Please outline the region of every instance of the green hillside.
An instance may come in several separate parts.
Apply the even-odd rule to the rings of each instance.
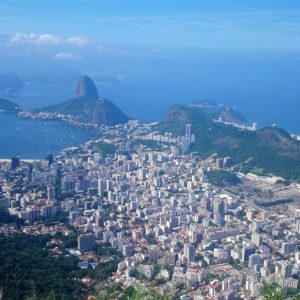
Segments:
[[[222,107],[219,111],[211,115],[215,119],[219,119],[220,117],[223,121],[236,123],[241,124],[246,124],[247,122],[247,121],[243,115],[236,110],[230,107]]]
[[[177,135],[184,133],[185,124],[192,123],[192,131],[196,137],[196,141],[192,147],[192,151],[198,151],[201,157],[206,157],[216,152],[220,156],[230,156],[234,163],[240,163],[250,160],[243,167],[244,171],[250,171],[254,168],[260,168],[263,173],[272,173],[287,179],[293,179],[300,180],[300,143],[294,139],[285,131],[281,129],[271,128],[264,128],[255,132],[239,130],[233,127],[218,123],[213,122],[208,115],[196,108],[179,105],[175,105],[169,109],[164,118],[156,128],[162,132],[172,132]]]
[[[79,97],[80,98],[75,98],[62,103],[47,107],[42,108],[37,111],[54,112],[72,115],[75,116],[78,121],[99,124],[113,125],[127,122],[128,118],[119,108],[110,101],[103,98]]]
[[[105,156],[110,155],[114,154],[117,149],[117,147],[115,145],[103,142],[104,141],[98,141],[94,143],[94,147],[95,151],[99,152],[103,157],[107,157]]]

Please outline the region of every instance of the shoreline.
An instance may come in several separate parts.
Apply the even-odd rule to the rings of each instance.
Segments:
[[[22,120],[44,121],[57,122],[62,124],[66,124],[72,127],[82,128],[85,129],[89,129],[97,132],[98,134],[101,129],[101,126],[97,125],[97,126],[89,124],[90,123],[78,123],[69,118],[35,118],[31,116],[26,116],[18,114],[14,114],[15,117]],[[45,158],[47,154],[45,154],[45,157],[37,158],[22,158],[20,155],[20,161],[22,161],[26,163],[39,162],[44,161],[47,159]],[[300,142],[300,134],[298,134],[292,133],[284,129],[282,130],[284,130],[294,139],[299,142]],[[12,157],[2,157],[0,158],[0,162],[9,162],[14,155],[10,156]],[[221,122],[228,126],[234,126],[243,127],[239,124],[233,123]],[[245,130],[249,130],[254,131],[261,129],[262,128],[256,129],[248,128],[248,126],[244,125],[243,129]],[[57,155],[59,155],[65,148],[64,146],[63,148],[59,150]],[[3,111],[0,110],[0,113],[6,113],[10,114],[9,112]],[[212,121],[218,122],[218,120],[214,120]],[[75,145],[73,145],[68,146],[71,147]]]
[[[20,162],[32,163],[35,162],[46,161],[47,159],[38,158],[34,159],[26,159],[20,158]],[[11,158],[0,158],[0,163],[5,162],[10,162],[11,160]]]
[[[17,114],[4,111],[6,112],[0,112],[1,119],[1,123],[8,124],[8,130],[5,129],[1,130],[1,137],[5,142],[5,139],[11,139],[9,146],[2,145],[0,155],[0,162],[4,163],[11,161],[11,157],[18,156],[22,162],[28,163],[33,162],[40,162],[45,161],[47,156],[50,153],[56,156],[60,154],[66,148],[83,144],[93,139],[96,139],[102,137],[100,131],[94,128],[85,126],[79,126],[66,121],[57,119],[47,120],[28,118],[23,118]],[[27,135],[31,138],[26,138],[26,133],[22,128],[33,129],[31,134]],[[22,138],[22,144],[17,140],[20,135]],[[40,146],[38,141],[42,141],[43,145]],[[38,127],[40,129],[33,130]]]

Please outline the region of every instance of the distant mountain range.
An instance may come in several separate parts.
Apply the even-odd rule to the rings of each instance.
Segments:
[[[185,124],[192,123],[192,131],[196,137],[196,141],[191,151],[197,151],[203,158],[216,153],[220,156],[230,156],[235,164],[240,164],[241,170],[247,172],[253,172],[262,175],[267,173],[271,173],[289,179],[295,179],[300,180],[300,143],[292,137],[284,130],[276,128],[263,128],[256,131],[248,131],[242,130],[213,121],[211,116],[205,113],[198,108],[189,106],[179,105],[173,105],[167,112],[163,120],[157,125],[157,129],[162,132],[171,132],[176,135],[180,135],[184,134]]]
[[[196,137],[196,141],[192,147],[192,151],[197,151],[201,157],[205,157],[217,153],[218,156],[230,156],[234,164],[238,164],[241,171],[248,172],[252,172],[261,175],[271,173],[289,179],[300,180],[300,143],[292,137],[285,131],[281,129],[268,127],[260,129],[256,131],[242,130],[222,123],[218,123],[213,120],[220,117],[224,120],[239,123],[244,123],[245,119],[236,110],[223,106],[215,113],[207,113],[196,105],[189,106],[179,105],[174,105],[167,112],[164,118],[156,125],[156,129],[162,132],[171,132],[176,135],[180,135],[184,134],[185,124],[192,123],[192,131]],[[112,125],[126,123],[129,119],[119,108],[110,101],[98,96],[98,92],[92,80],[87,76],[83,76],[77,83],[75,91],[75,98],[56,105],[42,108],[36,111],[63,113],[73,115],[76,120],[88,123]],[[6,99],[0,99],[0,111],[13,113],[17,113],[23,109],[20,106]],[[210,102],[203,104],[208,105],[214,105]]]
[[[85,75],[77,82],[75,90],[75,98],[69,100],[62,103],[38,109],[37,111],[50,112],[61,113],[66,114],[73,115],[77,121],[82,122],[98,124],[114,125],[117,124],[126,123],[129,119],[114,103],[104,98],[99,97],[97,89],[92,79]]]

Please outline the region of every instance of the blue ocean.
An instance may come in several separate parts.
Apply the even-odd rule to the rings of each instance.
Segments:
[[[259,127],[269,126],[275,124],[291,133],[300,135],[300,56],[298,51],[275,51],[270,50],[241,52],[237,51],[197,51],[185,49],[175,53],[168,51],[162,52],[157,59],[148,60],[137,56],[123,61],[108,60],[89,68],[84,72],[94,79],[100,95],[111,100],[123,110],[129,117],[147,122],[160,120],[171,105],[179,103],[187,104],[202,100],[212,100],[218,103],[235,107],[250,122],[257,122]],[[62,148],[83,142],[93,137],[93,133],[77,128],[73,128],[66,124],[21,120],[0,115],[0,136],[1,140],[0,157],[8,157],[15,155],[30,157],[42,157],[51,152],[56,153]],[[57,103],[73,98],[77,75],[69,80],[48,82],[45,74],[42,80],[25,82],[26,85],[18,97],[10,99],[26,107],[33,108]]]
[[[44,121],[23,119],[11,114],[1,112],[0,115],[0,140],[0,159],[9,158],[13,156],[18,156],[24,159],[43,159],[49,154],[57,155],[64,148],[71,146],[76,146],[99,136],[94,129],[76,127],[59,121]]]

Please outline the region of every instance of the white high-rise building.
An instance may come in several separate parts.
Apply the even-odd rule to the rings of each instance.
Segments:
[[[101,197],[104,195],[104,190],[105,184],[103,180],[99,178],[98,181],[98,196]]]
[[[191,138],[191,129],[192,125],[191,124],[187,124],[186,127],[185,137],[190,138]]]

